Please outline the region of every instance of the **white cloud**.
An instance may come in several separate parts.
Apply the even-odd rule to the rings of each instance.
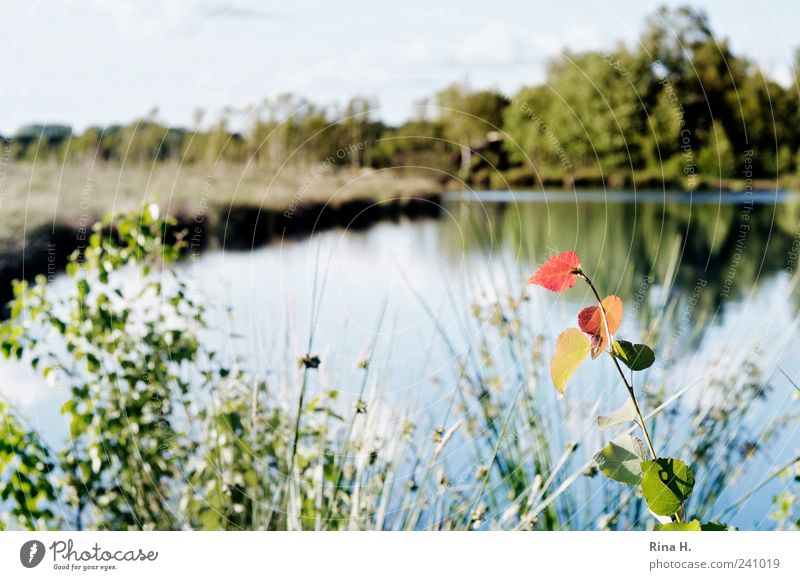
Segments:
[[[586,25],[572,24],[567,28],[563,34],[543,34],[535,36],[535,43],[536,49],[551,56],[559,54],[567,47],[572,51],[579,51],[595,49],[599,48],[602,44],[599,40],[599,34],[592,28]],[[617,40],[615,37],[611,40]]]
[[[497,64],[498,61],[507,63],[517,61],[525,52],[522,40],[517,32],[504,22],[496,21],[487,24],[475,34],[469,35],[464,38],[455,53],[463,64],[479,62]]]
[[[138,2],[134,0],[89,0],[89,10],[93,15],[106,19],[121,35],[126,42],[134,43],[164,35],[169,29],[195,19],[199,5],[188,0],[153,0],[149,2]]]
[[[158,105],[165,122],[191,124],[192,111],[199,106],[213,115],[227,105],[239,107],[282,92],[293,91],[326,105],[358,94],[378,98],[391,123],[406,118],[414,102],[457,80],[467,79],[472,86],[512,92],[523,85],[542,81],[546,61],[568,46],[572,51],[608,47],[621,38],[631,43],[641,29],[642,18],[656,6],[619,7],[619,14],[613,14],[614,2],[552,5],[541,2],[523,3],[512,11],[499,11],[490,4],[449,0],[433,5],[427,0],[409,0],[400,7],[382,2],[298,3],[288,0],[275,0],[266,8],[256,0],[100,0],[42,0],[36,3],[11,3],[3,9],[3,22],[15,22],[0,69],[4,83],[0,106],[5,113],[0,130],[11,131],[25,123],[55,119],[73,124],[79,129],[96,122],[125,122]],[[789,63],[779,32],[758,45],[762,62]],[[729,30],[742,22],[726,18],[725,11],[708,8],[723,37],[748,38]],[[785,64],[770,68],[783,83],[791,79]],[[758,9],[743,5],[741,11],[748,19],[758,17]],[[791,22],[790,13],[777,16],[778,24]]]

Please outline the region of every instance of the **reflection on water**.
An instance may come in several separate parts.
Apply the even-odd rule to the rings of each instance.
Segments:
[[[520,333],[528,346],[543,338],[545,357],[552,351],[552,339],[566,326],[575,325],[575,313],[592,299],[581,287],[556,295],[527,288],[524,280],[551,253],[574,249],[602,292],[619,294],[627,308],[619,335],[654,345],[659,361],[640,381],[650,408],[680,391],[684,392],[659,419],[655,432],[657,447],[732,469],[740,449],[730,449],[730,457],[705,457],[690,434],[708,427],[719,407],[734,403],[744,408],[735,434],[720,433],[734,445],[755,444],[735,482],[715,504],[723,508],[759,482],[769,468],[789,460],[800,446],[797,422],[785,422],[785,417],[797,412],[798,400],[777,367],[796,378],[800,370],[796,357],[798,300],[796,268],[800,204],[794,196],[759,194],[733,205],[709,194],[690,203],[652,195],[504,196],[490,193],[447,201],[441,220],[381,224],[365,232],[328,231],[305,240],[240,252],[209,251],[198,261],[179,266],[215,311],[215,330],[207,339],[253,372],[267,373],[276,389],[290,389],[287,372],[313,335],[312,348],[324,361],[311,390],[334,388],[353,400],[359,388],[355,367],[374,343],[371,367],[377,370],[372,404],[390,407],[398,417],[410,416],[425,429],[452,423],[462,411],[454,402],[460,360],[495,348],[475,320],[474,313],[511,298],[523,298]],[[552,432],[551,447],[560,449],[570,441],[582,441],[573,463],[578,467],[611,436],[597,430],[593,418],[622,404],[626,396],[607,361],[599,361],[580,369],[565,400],[557,402],[544,372],[538,402]],[[765,527],[771,499],[784,485],[779,480],[759,492],[729,519],[744,528]],[[484,369],[502,398],[514,384],[522,361],[506,352],[495,358],[497,368]],[[26,381],[1,387],[33,411],[53,420],[59,407],[52,397],[34,400],[21,394],[33,387]],[[596,478],[587,484],[589,518],[596,517],[605,484]],[[459,465],[468,443],[455,443],[448,461]],[[64,433],[62,425],[39,423],[50,438]],[[19,369],[5,365],[4,374]]]

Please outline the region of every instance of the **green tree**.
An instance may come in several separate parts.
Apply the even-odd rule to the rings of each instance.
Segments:
[[[452,84],[437,95],[437,104],[439,108],[439,117],[445,129],[445,137],[455,143],[459,150],[460,158],[460,170],[463,177],[468,177],[472,163],[472,150],[492,132],[500,130],[503,120],[503,113],[509,102],[505,96],[492,91],[471,91],[458,84]]]
[[[697,165],[701,174],[713,177],[726,178],[736,177],[736,158],[730,141],[727,136],[724,128],[721,123],[715,122],[712,125],[712,129],[707,143],[700,151],[697,156]]]

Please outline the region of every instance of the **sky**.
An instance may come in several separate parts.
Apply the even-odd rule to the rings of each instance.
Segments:
[[[81,130],[87,126],[129,122],[157,108],[159,121],[174,125],[192,126],[196,109],[204,110],[209,124],[228,106],[244,124],[253,105],[283,92],[294,92],[323,105],[341,104],[354,95],[369,96],[380,105],[375,115],[393,124],[410,117],[414,103],[459,80],[477,89],[490,88],[509,93],[543,79],[546,63],[566,47],[572,50],[603,50],[621,41],[634,44],[648,16],[662,4],[677,5],[681,2],[640,0],[506,1],[439,0],[368,1],[144,0],[0,0],[0,133],[8,134],[31,122],[64,123]],[[777,80],[788,84],[795,50],[799,45],[800,3],[793,0],[706,0],[691,4],[706,11],[717,36],[728,38],[735,53],[748,55]]]

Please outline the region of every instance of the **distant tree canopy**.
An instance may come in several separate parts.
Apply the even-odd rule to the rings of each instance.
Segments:
[[[22,128],[11,139],[11,156],[17,159],[56,159],[62,162],[98,161],[147,163],[169,161],[184,163],[248,162],[266,166],[315,163],[334,158],[338,164],[359,167],[423,166],[453,172],[468,181],[488,168],[510,173],[549,174],[565,178],[589,174],[604,175],[643,172],[672,178],[699,175],[721,178],[742,177],[743,158],[751,158],[753,177],[767,178],[800,172],[800,95],[796,83],[787,88],[766,76],[752,61],[732,53],[727,40],[716,38],[704,13],[688,7],[662,8],[649,17],[635,47],[620,45],[611,51],[565,52],[550,62],[542,84],[526,86],[513,95],[454,84],[417,105],[414,117],[396,128],[377,120],[378,104],[357,96],[341,107],[322,107],[291,94],[283,94],[242,111],[225,110],[215,123],[203,123],[203,112],[197,112],[195,128],[173,128],[158,122],[156,111],[126,126],[90,127],[77,136],[67,125],[33,125]]]

